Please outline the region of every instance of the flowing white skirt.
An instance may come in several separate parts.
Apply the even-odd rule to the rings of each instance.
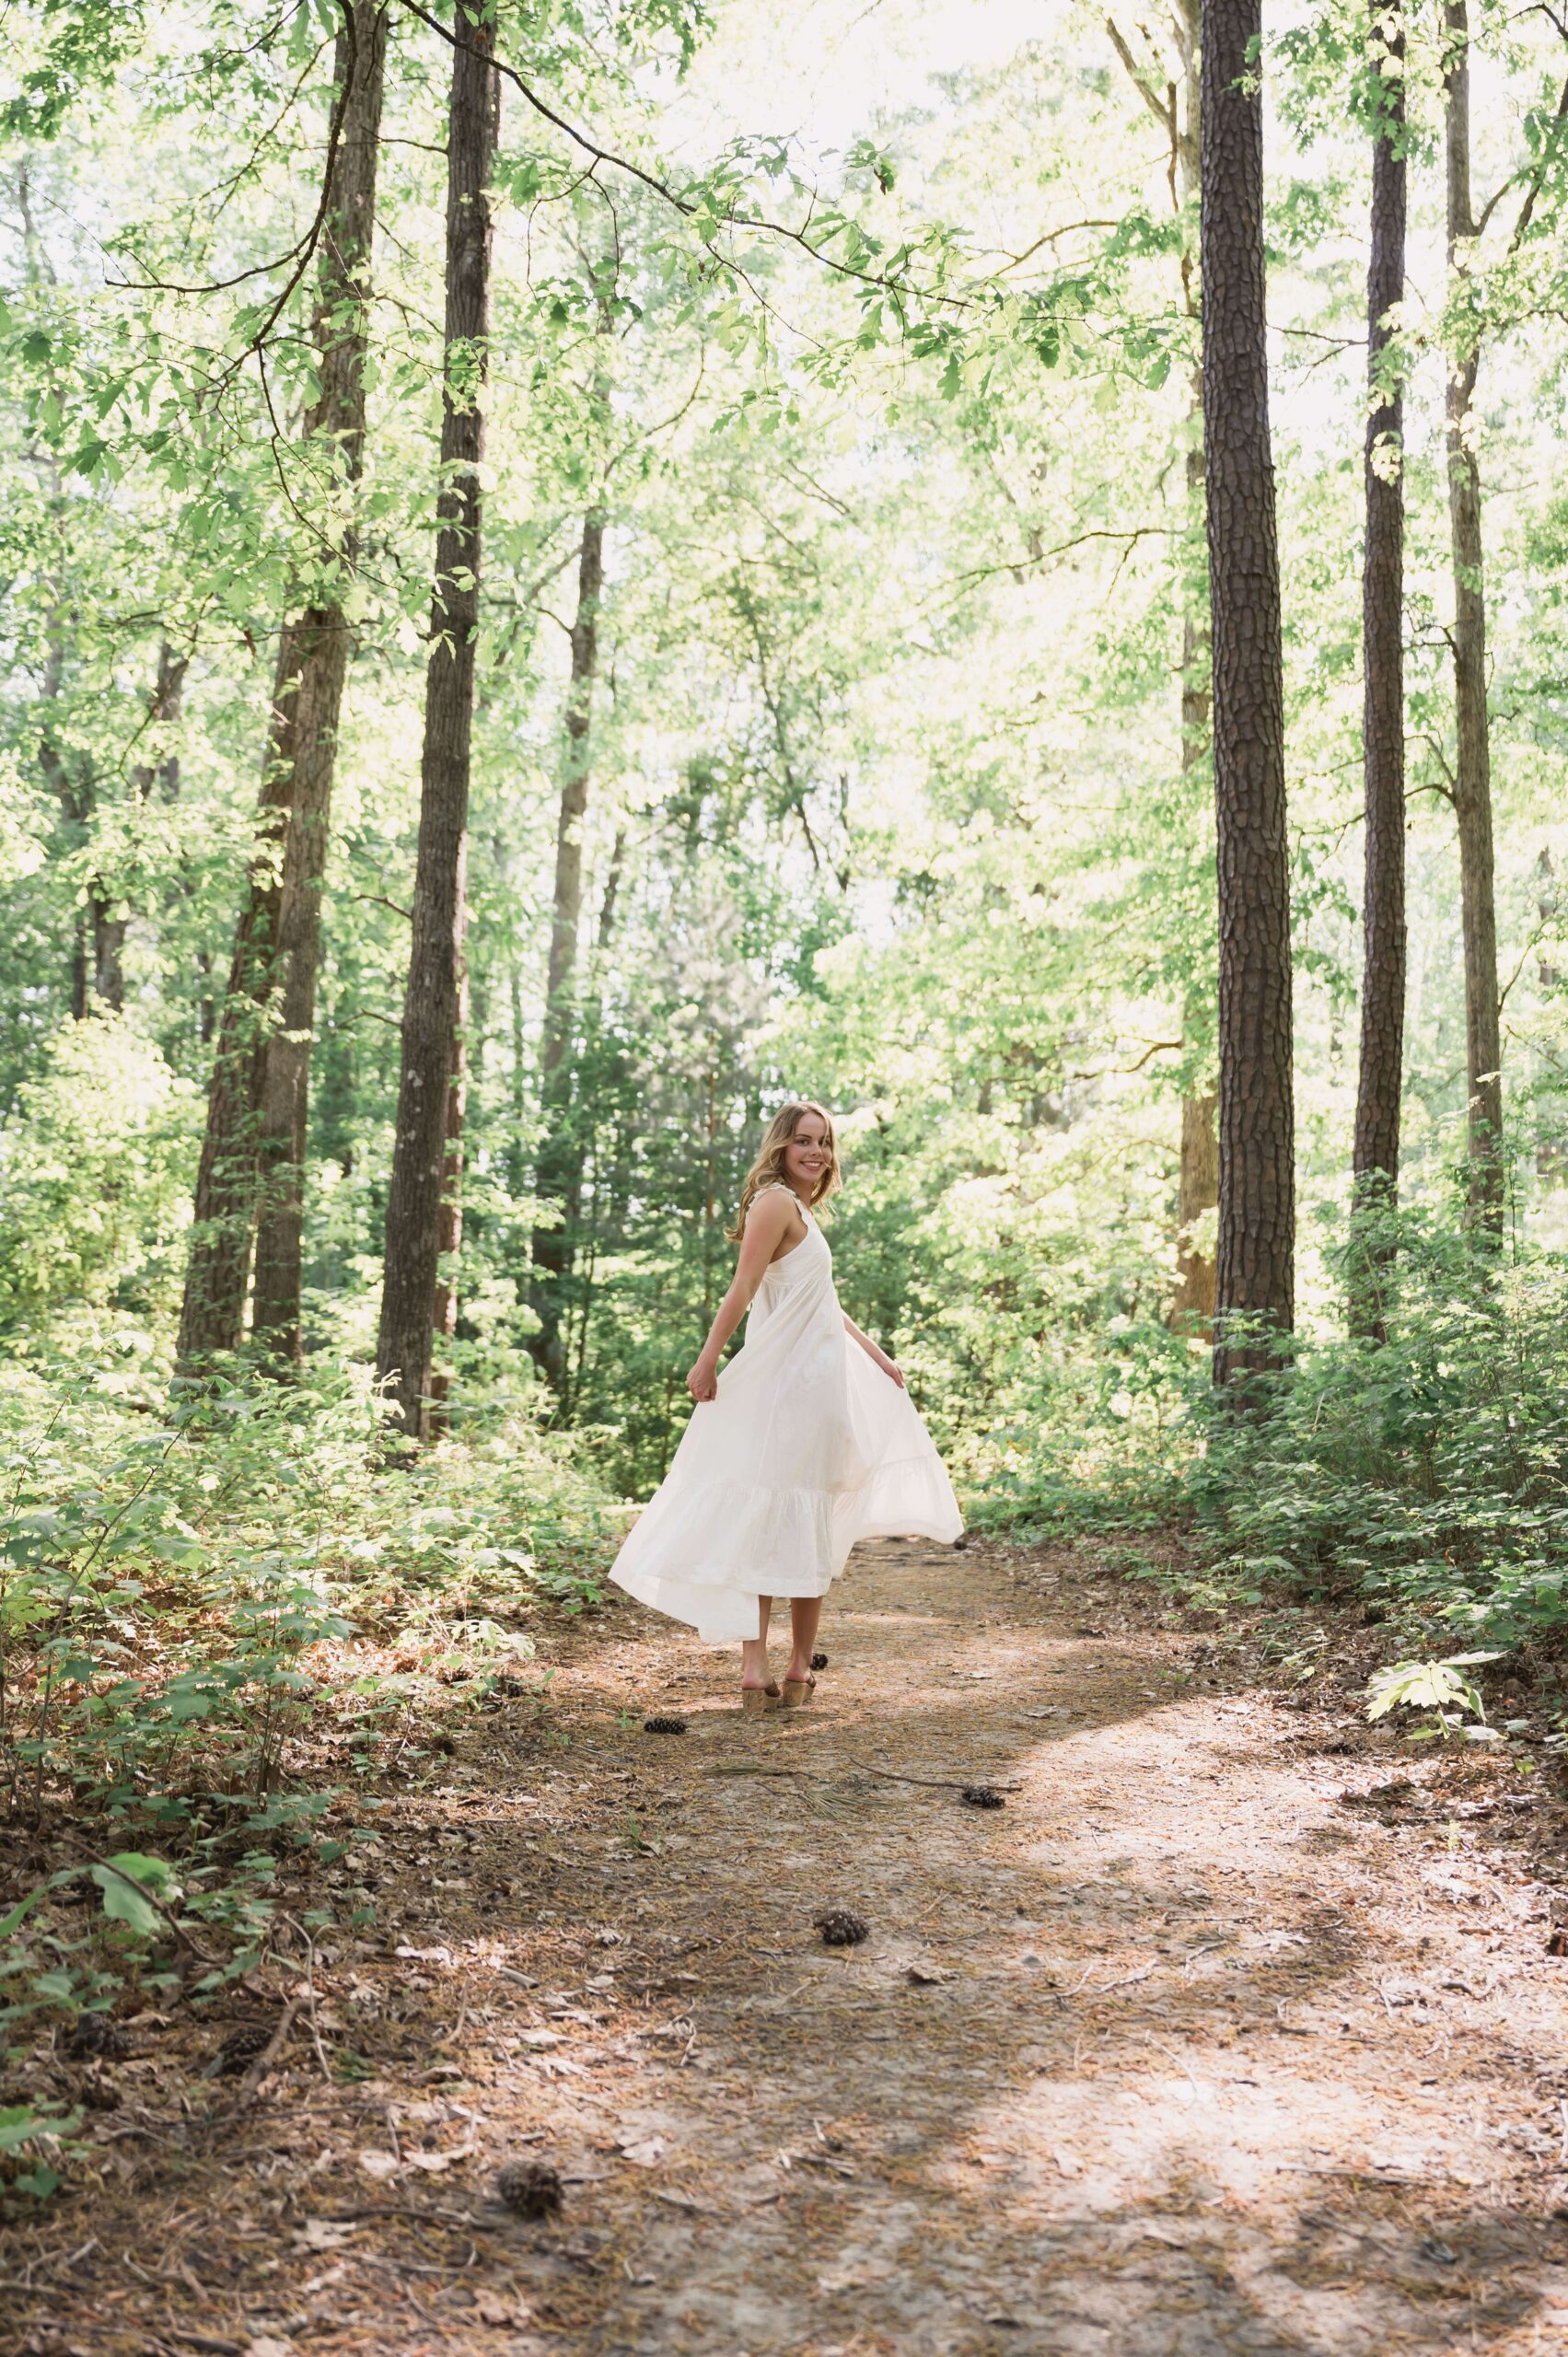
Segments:
[[[812,1222],[802,1243],[769,1268],[749,1313],[745,1344],[719,1376],[716,1399],[695,1408],[667,1476],[623,1545],[610,1576],[637,1599],[695,1628],[705,1642],[732,1642],[759,1634],[759,1597],[825,1595],[860,1538],[908,1534],[952,1543],[964,1527],[947,1474],[909,1395],[883,1374],[844,1330],[826,1240]]]

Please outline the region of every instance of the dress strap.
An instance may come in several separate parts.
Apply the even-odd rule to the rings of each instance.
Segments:
[[[773,1181],[758,1190],[753,1202],[759,1201],[766,1194],[772,1192],[782,1192],[789,1196],[796,1210],[801,1211],[804,1217],[804,1209],[795,1190],[784,1181]]]

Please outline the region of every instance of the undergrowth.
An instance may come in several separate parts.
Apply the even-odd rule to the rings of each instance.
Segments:
[[[1568,1621],[1568,1259],[1538,1253],[1505,1265],[1482,1260],[1463,1232],[1434,1219],[1405,1215],[1397,1222],[1398,1260],[1388,1287],[1386,1340],[1354,1340],[1342,1329],[1298,1337],[1261,1412],[1239,1415],[1212,1390],[1206,1350],[1149,1320],[1110,1329],[1084,1364],[1063,1365],[1012,1406],[974,1454],[970,1518],[977,1526],[1020,1533],[1179,1533],[1191,1600],[1218,1607],[1228,1597],[1341,1604],[1356,1597],[1401,1637],[1551,1645]]]
[[[568,1450],[519,1422],[475,1440],[442,1444],[408,1467],[385,1461],[383,1411],[364,1374],[349,1369],[284,1386],[237,1367],[233,1380],[201,1391],[153,1387],[139,1364],[102,1359],[72,1367],[14,1364],[0,1373],[0,2037],[15,2038],[41,2015],[69,2025],[122,2005],[133,1987],[158,2002],[206,2003],[280,1947],[305,1957],[329,1923],[373,1922],[367,1893],[355,1894],[352,1853],[399,1784],[445,1764],[453,1713],[535,1682],[528,1622],[537,1610],[592,1608],[616,1526],[609,1502]],[[40,2136],[65,2137],[67,2126],[0,2103],[0,2179],[32,2194],[51,2191],[55,2172],[36,2158]],[[304,1851],[331,1873],[343,1898],[295,1919],[278,1904],[279,1863]]]

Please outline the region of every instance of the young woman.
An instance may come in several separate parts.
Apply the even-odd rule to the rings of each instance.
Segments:
[[[732,1239],[740,1243],[738,1269],[687,1383],[696,1406],[665,1480],[624,1542],[611,1576],[639,1600],[695,1627],[705,1642],[742,1641],[742,1708],[754,1711],[807,1703],[814,1688],[811,1661],[823,1598],[857,1539],[900,1533],[954,1542],[963,1527],[950,1482],[895,1364],[839,1306],[830,1249],[812,1214],[842,1184],[832,1120],[819,1104],[793,1101],[775,1115],[746,1182]],[[768,1658],[769,1609],[775,1595],[790,1599],[793,1648],[782,1691],[771,1679]],[[720,1374],[720,1354],[749,1309],[746,1344]]]

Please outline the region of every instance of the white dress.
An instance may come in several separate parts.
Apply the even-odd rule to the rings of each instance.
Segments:
[[[610,1574],[617,1584],[646,1605],[694,1626],[703,1641],[731,1642],[759,1635],[759,1597],[825,1595],[858,1538],[910,1534],[949,1543],[960,1537],[963,1523],[947,1474],[909,1395],[880,1370],[844,1329],[827,1241],[807,1213],[804,1239],[768,1268],[749,1310],[744,1346],[718,1376],[716,1399],[696,1406],[665,1480],[630,1533]]]

